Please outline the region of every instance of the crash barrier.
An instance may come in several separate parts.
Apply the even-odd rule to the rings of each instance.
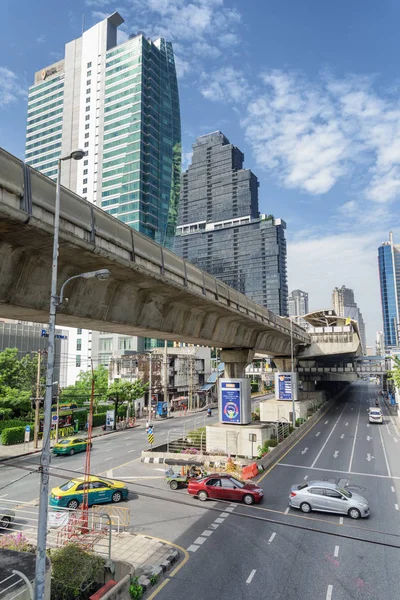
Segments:
[[[243,467],[242,470],[242,477],[246,479],[250,479],[256,477],[258,474],[258,467],[256,463],[251,464]]]
[[[122,507],[113,505],[107,505],[106,507],[103,505],[93,505],[92,510],[94,515],[100,515],[103,513],[107,513],[111,520],[111,525],[116,528],[118,533],[121,531],[126,530],[130,525],[130,509],[126,507]]]
[[[113,580],[110,580],[104,585],[96,592],[89,597],[89,600],[99,600],[104,597],[106,593],[113,589],[117,584],[117,582]]]

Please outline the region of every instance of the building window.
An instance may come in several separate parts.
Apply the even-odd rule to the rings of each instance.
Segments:
[[[119,338],[119,350],[131,350],[132,348],[132,338],[128,337],[121,337],[123,338]]]
[[[79,337],[77,340],[76,347],[77,352],[82,350],[82,341]]]
[[[89,142],[85,142],[84,145],[85,148],[89,146]]]
[[[83,184],[87,184],[87,178],[86,178],[84,179],[83,180]]]
[[[87,188],[86,187],[82,189],[82,194],[88,193],[87,192]]]
[[[83,171],[83,175],[89,174],[88,173],[88,169],[84,169]]]
[[[87,65],[88,70],[92,65],[92,62],[88,62]]]
[[[88,130],[90,128],[90,124],[85,124],[85,130]]]
[[[111,354],[99,354],[99,363],[104,366],[108,366],[111,358]]]
[[[87,166],[88,164],[88,160],[84,160],[84,166]]]
[[[76,367],[81,367],[81,355],[76,355]]]
[[[87,97],[86,99],[86,103],[89,103],[90,101],[90,97]]]
[[[112,345],[113,339],[111,338],[104,338],[99,340],[99,351],[102,352],[112,351]]]
[[[90,115],[85,115],[85,119],[86,121],[90,120]]]
[[[88,71],[87,72],[87,77],[91,76],[91,70],[90,70]]]
[[[86,108],[86,112],[90,111],[90,107],[88,105]]]
[[[77,335],[81,335],[82,334],[82,330],[83,329],[79,328],[77,330]]]
[[[86,94],[90,94],[91,90],[92,89],[88,88],[86,90]]]
[[[91,84],[91,79],[88,79],[86,83],[87,86]]]

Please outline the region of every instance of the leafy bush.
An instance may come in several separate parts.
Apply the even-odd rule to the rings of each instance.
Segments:
[[[80,429],[84,429],[87,421],[88,410],[81,410],[79,411],[75,411],[73,414],[73,421],[78,420],[78,428]]]
[[[201,453],[200,452],[197,448],[191,447],[193,448],[187,448],[182,451],[182,454],[189,454],[193,455]]]
[[[131,598],[137,600],[141,598],[143,594],[143,588],[138,582],[138,577],[131,577],[131,582],[129,587],[129,591]]]
[[[52,551],[50,555],[52,566],[51,600],[85,600],[100,587],[96,581],[100,581],[103,573],[104,563],[103,559],[98,555],[84,550],[80,545],[71,543],[59,549]]]
[[[95,427],[101,426],[105,424],[106,422],[106,415],[107,413],[103,412],[105,413],[94,414],[93,417],[92,426]]]
[[[9,419],[12,415],[13,411],[11,408],[0,408],[0,419],[4,419],[5,420]]]
[[[21,426],[25,426],[28,424],[25,420],[15,419],[11,419],[7,420],[1,420],[0,423],[0,434],[4,429],[8,428],[12,428]]]
[[[201,442],[205,443],[206,439],[206,427],[202,427],[195,430],[192,430],[188,432],[187,436],[186,436],[188,441],[193,444],[200,446]]]
[[[260,416],[259,412],[255,411],[251,413],[252,419],[252,421],[260,421]]]
[[[25,433],[25,424],[24,426],[5,428],[1,433],[1,443],[4,445],[11,445],[25,442],[24,441]],[[30,436],[30,440],[34,439],[33,438],[33,427],[31,424]]]
[[[269,440],[269,445],[270,449],[271,447],[275,447],[279,444],[278,443],[276,439],[274,440],[270,439],[272,440]]]
[[[0,549],[6,549],[21,552],[30,552],[35,553],[35,547],[31,545],[26,537],[21,533],[23,532],[19,532],[15,534],[9,534],[0,536]]]
[[[308,420],[305,418],[301,418],[301,417],[296,419],[296,427],[298,427]]]

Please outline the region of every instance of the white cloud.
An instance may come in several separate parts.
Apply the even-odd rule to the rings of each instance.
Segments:
[[[26,95],[22,89],[18,78],[16,74],[9,69],[5,67],[0,67],[0,109],[5,107],[10,104],[16,101],[21,97]]]
[[[43,34],[39,35],[36,39],[36,42],[42,44],[40,43],[44,43],[46,39],[46,36]]]
[[[310,304],[310,310],[332,307],[331,294],[334,287],[345,285],[354,290],[355,298],[362,313],[367,326],[368,343],[372,344],[375,332],[382,329],[382,319],[380,311],[379,284],[379,278],[377,264],[377,249],[381,242],[387,239],[387,232],[382,230],[355,235],[354,231],[337,235],[322,235],[315,237],[309,237],[309,233],[300,232],[296,239],[288,242],[288,272],[290,283],[290,289],[301,289],[309,292]]]
[[[238,103],[244,101],[248,96],[250,89],[246,79],[242,72],[231,67],[224,67],[211,74],[204,72],[202,74],[201,94],[207,99],[213,101],[218,101]]]

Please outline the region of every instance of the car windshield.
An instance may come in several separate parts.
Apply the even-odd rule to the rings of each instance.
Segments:
[[[67,445],[69,444],[71,440],[63,440],[59,442],[59,445]]]
[[[351,498],[352,496],[351,492],[342,488],[338,487],[337,486],[337,491],[347,498]]]
[[[381,414],[382,413],[378,410],[371,410],[370,413],[371,415],[380,416]]]
[[[244,486],[244,484],[238,480],[232,477],[231,476],[230,480],[233,484],[239,488],[243,488]]]
[[[65,491],[67,491],[71,489],[75,484],[75,482],[71,480],[64,484],[65,485],[60,486],[60,490]]]

